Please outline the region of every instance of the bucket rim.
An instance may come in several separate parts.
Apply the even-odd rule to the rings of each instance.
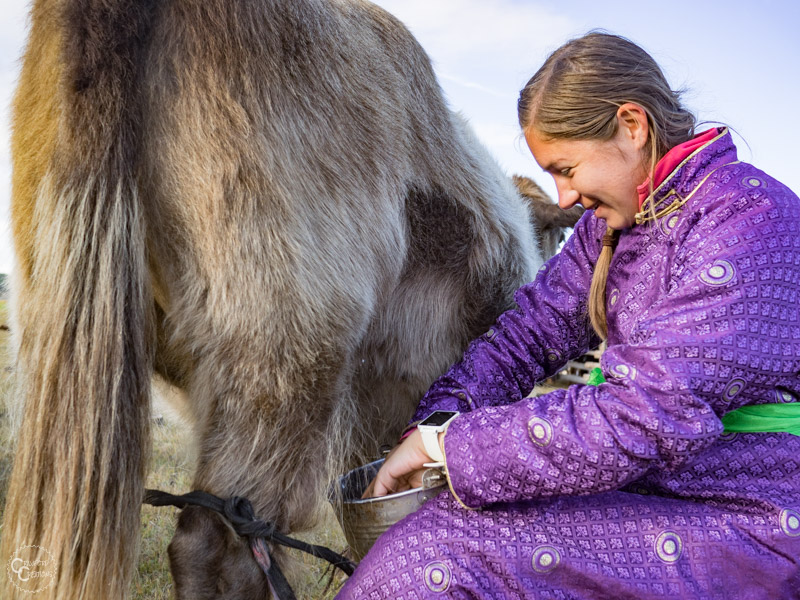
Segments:
[[[418,494],[429,490],[433,490],[445,486],[447,482],[443,481],[442,483],[426,488],[421,486],[400,492],[383,496],[363,499],[361,498],[341,500],[341,505],[363,505],[384,502]],[[378,470],[386,459],[382,458],[355,468],[336,479],[336,484],[341,486],[343,481],[357,471],[372,469]]]

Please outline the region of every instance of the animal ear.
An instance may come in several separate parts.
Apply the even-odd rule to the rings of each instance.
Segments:
[[[541,228],[561,228],[574,227],[585,211],[583,207],[577,205],[566,210],[562,209],[555,204],[544,207],[534,207],[534,210],[540,213],[537,218]]]
[[[513,175],[512,180],[521,195],[525,198],[531,201],[540,201],[549,204],[554,204],[553,202],[543,189],[533,180],[527,177],[517,175]]]
[[[584,211],[583,207],[575,206],[567,210],[561,209],[536,182],[525,176],[513,175],[512,180],[521,195],[527,202],[530,208],[533,220],[539,230],[543,232],[550,229],[572,227],[577,223]]]

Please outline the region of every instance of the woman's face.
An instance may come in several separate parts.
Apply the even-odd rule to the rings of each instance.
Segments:
[[[642,160],[642,149],[647,138],[646,115],[644,125],[644,139],[642,139],[642,123],[632,120],[626,123],[623,116],[616,135],[608,141],[586,140],[545,140],[531,127],[525,134],[527,143],[537,163],[554,178],[558,192],[558,204],[563,210],[579,204],[588,210],[594,210],[597,217],[605,220],[609,227],[618,230],[630,227],[635,223],[635,215],[639,210],[637,187],[645,181],[647,175]]]

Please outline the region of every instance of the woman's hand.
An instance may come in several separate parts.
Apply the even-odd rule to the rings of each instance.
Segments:
[[[412,489],[422,485],[422,474],[426,469],[423,464],[433,462],[426,452],[422,440],[420,432],[416,429],[388,454],[384,463],[375,478],[366,489],[361,498],[379,497]]]

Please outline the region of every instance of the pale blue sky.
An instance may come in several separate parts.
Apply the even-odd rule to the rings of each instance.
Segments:
[[[554,2],[535,2],[527,0],[377,0],[407,24],[432,56],[452,107],[465,112],[478,133],[507,170],[532,175],[554,193],[554,187],[529,156],[519,134],[516,118],[517,93],[550,52],[567,40],[597,27],[628,37],[645,48],[662,65],[673,88],[689,87],[684,103],[703,120],[717,120],[732,126],[750,146],[737,139],[741,156],[800,192],[800,169],[797,145],[800,140],[800,116],[796,111],[800,96],[800,2],[793,0],[730,1],[674,0],[668,2],[565,0]]]
[[[599,27],[628,37],[648,50],[664,68],[673,87],[689,87],[684,101],[702,120],[717,120],[734,127],[750,147],[737,138],[741,159],[752,162],[800,193],[800,115],[796,112],[800,93],[800,3],[796,0],[722,0],[622,1],[561,0],[555,3],[523,0],[380,0],[376,1],[407,24],[431,57],[451,106],[463,113],[506,171],[532,176],[554,194],[551,180],[535,165],[519,135],[516,119],[516,100],[519,89],[540,65],[548,53],[568,39]],[[7,221],[11,171],[8,144],[8,109],[25,35],[26,1],[4,0],[0,32],[0,272],[7,272],[12,265]]]

